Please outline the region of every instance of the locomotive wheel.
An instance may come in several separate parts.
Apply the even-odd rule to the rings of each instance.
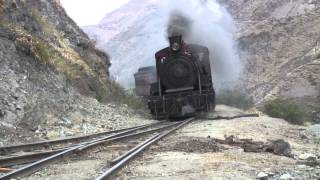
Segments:
[[[151,96],[155,96],[159,95],[159,92],[158,83],[152,83],[150,87],[150,94]]]
[[[211,105],[211,110],[214,111],[215,111],[216,105],[216,94],[214,88],[212,89],[213,93],[212,100],[210,97],[211,102],[209,103],[213,103]]]

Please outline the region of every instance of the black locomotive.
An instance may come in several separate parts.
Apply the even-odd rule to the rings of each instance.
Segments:
[[[208,48],[200,45],[192,44],[187,44],[182,40],[182,36],[169,37],[170,46],[157,52],[155,55],[156,61],[156,67],[148,67],[140,68],[138,72],[135,74],[136,90],[138,95],[146,97],[148,102],[148,106],[155,118],[156,119],[177,118],[181,117],[194,116],[197,112],[214,110],[215,106],[215,92],[213,87],[212,80]]]

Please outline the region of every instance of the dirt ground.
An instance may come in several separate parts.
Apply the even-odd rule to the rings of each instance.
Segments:
[[[316,142],[317,137],[307,132],[307,127],[291,125],[283,120],[271,118],[266,116],[241,118],[229,120],[208,120],[207,116],[211,118],[218,116],[229,117],[245,113],[240,110],[221,105],[217,107],[217,112],[208,115],[200,120],[194,122],[154,145],[136,158],[125,167],[116,175],[118,179],[151,179],[155,180],[198,179],[256,179],[260,172],[268,173],[269,179],[284,179],[283,175],[289,174],[289,179],[316,179],[320,177],[320,167],[311,167],[303,165],[298,165],[296,162],[299,155],[303,153],[311,153],[319,157],[320,153],[320,146]],[[100,172],[110,167],[108,162],[129,148],[122,144],[101,149],[96,149],[81,156],[80,160],[76,155],[72,158],[48,167],[27,178],[28,180],[39,179],[92,179]],[[257,141],[262,141],[283,139],[291,144],[293,158],[275,155],[270,153],[249,153],[245,152],[239,147],[233,147],[216,143],[213,138],[225,139],[223,137],[233,135],[239,138],[248,138]]]
[[[309,167],[296,164],[296,160],[299,155],[303,153],[312,153],[320,156],[320,145],[315,143],[311,140],[316,138],[306,132],[306,128],[301,126],[290,125],[283,120],[262,116],[261,117],[239,118],[231,120],[209,120],[203,119],[190,124],[175,134],[158,143],[158,145],[153,147],[140,158],[134,161],[122,171],[118,174],[120,179],[160,179],[158,180],[167,179],[231,179],[256,179],[258,174],[261,172],[268,174],[270,179],[284,179],[279,177],[285,174],[290,174],[292,179],[320,179],[320,167]],[[230,147],[212,143],[212,138],[218,138],[222,139],[226,136],[233,135],[240,138],[248,138],[257,141],[262,141],[282,139],[289,142],[291,146],[294,158],[279,156],[269,153],[248,153],[237,147]],[[244,113],[236,109],[224,106],[218,106],[216,114],[211,114],[208,116],[218,116],[217,115],[228,117]]]

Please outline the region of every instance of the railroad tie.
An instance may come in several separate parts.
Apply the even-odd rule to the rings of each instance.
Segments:
[[[15,169],[8,168],[4,168],[0,167],[0,173],[6,173],[14,171]]]

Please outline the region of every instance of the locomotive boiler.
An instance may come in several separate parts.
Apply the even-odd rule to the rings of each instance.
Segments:
[[[177,118],[193,116],[200,112],[214,110],[215,106],[215,92],[213,87],[212,80],[208,48],[204,46],[193,44],[187,44],[183,41],[182,36],[169,37],[170,46],[159,51],[155,54],[156,66],[140,68],[138,72],[135,75],[136,91],[139,96],[143,96],[147,101],[150,110],[155,119],[160,119]]]

